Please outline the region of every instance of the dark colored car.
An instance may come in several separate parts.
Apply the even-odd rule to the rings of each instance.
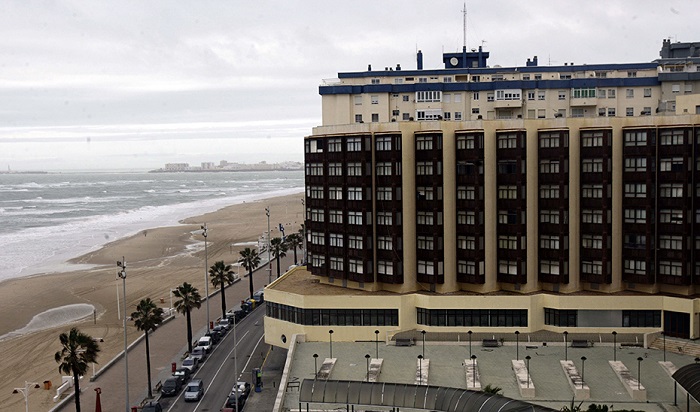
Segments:
[[[238,409],[240,410],[244,407],[246,399],[246,398],[236,392],[231,392],[227,398],[226,402],[225,407],[231,408],[235,408],[236,402],[238,402]]]
[[[184,376],[172,376],[165,380],[162,385],[161,390],[161,395],[165,397],[175,396],[179,393],[184,383]]]
[[[226,335],[227,331],[227,329],[221,325],[216,325],[212,330],[213,332],[217,332],[222,338]]]
[[[239,394],[245,399],[249,396],[251,389],[251,384],[247,382],[239,381],[232,389],[231,393],[235,392]]]
[[[218,332],[212,329],[209,333],[208,331],[205,335],[211,337],[212,344],[214,345],[218,344],[222,337],[222,335]]]
[[[161,412],[163,411],[162,407],[159,402],[155,401],[151,401],[142,407],[141,412]]]
[[[191,376],[191,370],[187,368],[182,367],[177,369],[176,370],[173,374],[173,376],[180,376],[182,379],[183,384],[189,381]]]

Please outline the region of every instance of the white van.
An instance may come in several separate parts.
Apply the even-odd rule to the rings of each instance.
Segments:
[[[205,336],[200,338],[197,344],[197,346],[202,347],[206,350],[207,353],[210,353],[213,346],[212,347],[212,342],[211,337],[207,336]]]

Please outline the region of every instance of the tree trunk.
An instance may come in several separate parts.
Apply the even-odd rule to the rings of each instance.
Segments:
[[[76,412],[80,412],[81,411],[80,404],[80,393],[79,378],[79,374],[78,372],[74,370],[73,372],[73,376],[75,392],[74,396],[75,398]]]
[[[277,271],[277,278],[281,277],[280,276],[280,256],[279,253],[276,257]]]
[[[249,285],[250,299],[253,299],[254,290],[253,283],[253,272],[251,269],[249,272]]]
[[[150,356],[150,352],[149,337],[148,330],[146,330],[145,333],[146,356],[147,368],[148,395],[148,398],[151,399],[153,398],[151,382],[151,373]]]
[[[294,264],[297,265],[297,250],[296,245],[293,249],[294,257]]]
[[[187,336],[188,342],[187,340],[188,353],[192,353],[192,333],[191,318],[190,311],[189,308],[186,312],[187,328]]]
[[[225,289],[225,282],[222,282],[221,285],[221,302],[222,314],[222,318],[223,320],[226,316],[226,308]]]

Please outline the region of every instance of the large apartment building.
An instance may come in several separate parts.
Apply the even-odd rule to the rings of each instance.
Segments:
[[[396,67],[338,74],[338,79],[324,81],[319,90],[322,97],[323,124],[305,138],[307,266],[292,271],[268,288],[267,342],[283,346],[290,335],[303,332],[309,340],[328,339],[329,326],[338,340],[358,340],[380,330],[387,335],[416,328],[434,332],[543,330],[596,333],[665,331],[669,336],[700,338],[700,57],[700,43],[673,43],[664,39],[659,59],[646,63],[540,66],[536,56],[521,67],[488,67],[489,53],[481,49],[443,54],[444,69],[424,69],[422,52],[418,52],[415,70]]]

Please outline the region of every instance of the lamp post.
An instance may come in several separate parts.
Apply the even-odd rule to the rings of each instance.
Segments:
[[[527,388],[529,388],[530,377],[529,366],[529,362],[531,358],[528,354],[525,358],[526,362],[527,380]]]
[[[468,333],[469,341],[469,349],[470,359],[472,356],[472,331],[470,330],[466,333]]]
[[[638,390],[640,390],[641,382],[641,363],[643,360],[642,356],[637,358],[638,364]]]
[[[376,353],[376,358],[379,359],[378,352],[378,340],[379,330],[376,330],[374,331],[375,335]]]
[[[417,357],[419,361],[419,385],[422,385],[422,363],[423,357],[422,355],[418,355]]]
[[[329,348],[330,358],[333,358],[332,353],[332,334],[335,332],[332,330],[333,329],[329,330]]]
[[[234,368],[236,380],[236,386],[239,378],[239,375],[237,365],[237,343],[236,328],[237,324],[235,315],[234,317],[233,315],[233,335],[234,343],[233,341],[234,347]],[[235,407],[235,412],[239,412],[238,397],[238,395],[236,400]]]
[[[32,387],[36,388],[40,388],[39,384],[34,382],[29,382],[25,381],[25,384],[23,388],[14,388],[13,393],[22,393],[24,397],[25,401],[25,412],[29,412],[28,401],[28,397],[29,393],[30,385],[35,385]]]
[[[208,283],[209,285],[208,266],[208,260],[207,239],[207,223],[201,226],[203,233],[205,248],[205,283],[206,305],[206,316],[207,314],[206,323],[206,328],[208,334],[210,331],[209,323],[210,321],[209,302]]]
[[[265,210],[267,218],[267,225],[268,229],[267,232],[267,241],[268,263],[268,284],[272,283],[271,279],[272,269],[271,256],[270,241],[271,237],[270,226],[270,211],[269,207],[266,207]]]
[[[313,356],[314,359],[315,373],[314,379],[318,378],[317,377],[318,372],[317,363],[318,354],[316,353],[314,353]]]
[[[584,384],[585,378],[585,361],[588,359],[584,356],[581,357],[582,365],[581,383],[581,387],[582,389]]]
[[[663,331],[661,332],[663,339],[663,361],[666,362],[666,340],[665,335],[666,337],[665,331]]]
[[[473,380],[473,387],[476,387],[476,371],[475,362],[477,358],[477,356],[475,355],[471,355],[470,357],[472,361]]]
[[[117,265],[120,269],[117,273],[118,277],[122,279],[123,283],[123,323],[124,345],[125,378],[125,412],[130,412],[128,374],[127,329],[126,325],[127,315],[126,292],[127,263],[124,257],[122,257],[122,261],[118,261]]]
[[[367,382],[369,382],[369,367],[370,357],[372,357],[368,354],[365,355],[366,363],[366,370]]]
[[[424,359],[425,357],[425,339],[426,331],[424,330],[421,331],[422,337],[422,355]]]
[[[563,332],[564,337],[565,349],[565,361],[569,360],[568,359],[568,344],[567,342],[568,332],[566,331]]]
[[[519,336],[520,332],[516,330],[514,333],[515,333],[516,341],[516,360],[519,360]]]
[[[613,347],[614,361],[616,361],[616,340],[617,332],[615,331],[612,332],[613,338]]]

